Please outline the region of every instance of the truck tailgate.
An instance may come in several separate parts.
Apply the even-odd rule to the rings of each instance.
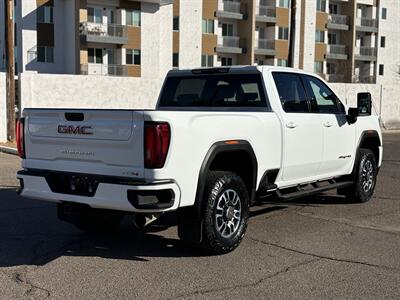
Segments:
[[[143,178],[144,170],[143,130],[144,126],[143,111],[115,110],[68,110],[26,109],[24,113],[25,119],[25,137],[26,159],[24,163],[24,168],[67,171],[81,173]]]

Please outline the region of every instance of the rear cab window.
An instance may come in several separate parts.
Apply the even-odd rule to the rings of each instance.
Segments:
[[[162,91],[160,97],[158,106],[161,108],[172,107],[227,107],[238,107],[261,108],[267,107],[267,102],[262,80],[261,72],[256,73],[232,74],[227,72],[214,74],[194,74],[188,75],[186,71],[185,75],[176,75],[167,77]]]

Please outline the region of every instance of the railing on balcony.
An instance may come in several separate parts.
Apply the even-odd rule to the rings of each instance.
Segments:
[[[219,9],[226,12],[235,13],[241,13],[241,4],[240,2],[228,1],[222,1],[221,5],[220,6],[221,9]]]
[[[259,38],[261,39],[256,39],[255,49],[271,50],[275,50],[275,40],[263,39]]]
[[[356,56],[357,55],[361,56],[376,57],[377,53],[376,48],[366,46],[362,46],[355,49]]]
[[[239,48],[240,46],[240,37],[236,36],[219,36],[218,39],[218,46],[221,47],[228,47]]]
[[[99,42],[108,42],[106,41],[115,42],[119,42],[123,43],[124,41],[128,39],[127,32],[127,27],[124,25],[115,24],[107,23],[107,24],[87,22],[82,22],[80,28],[81,34],[95,39],[99,39]]]
[[[257,11],[256,15],[257,14],[259,16],[274,18],[276,18],[276,7],[271,6],[259,5],[258,4],[256,12]]]
[[[334,14],[329,14],[328,21],[328,22],[332,24],[343,25],[348,25],[349,23],[349,17],[344,15]]]
[[[344,74],[326,74],[325,79],[330,82],[344,82]]]
[[[82,64],[81,67],[81,74],[84,75],[90,75],[109,76],[128,76],[127,65],[105,64]]]
[[[378,25],[378,21],[377,19],[367,18],[358,18],[357,20],[357,24],[358,26],[373,27],[377,27]]]
[[[343,45],[331,44],[329,44],[327,48],[327,52],[331,54],[348,55],[347,46]]]
[[[368,83],[372,84],[376,82],[376,80],[375,76],[371,75],[353,75],[353,83]]]

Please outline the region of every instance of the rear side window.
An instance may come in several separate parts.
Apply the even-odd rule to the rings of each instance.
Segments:
[[[303,85],[301,79],[299,75],[293,73],[281,72],[274,72],[273,76],[278,92],[282,107],[285,112],[292,113],[304,113],[309,112],[309,109],[307,99]]]
[[[266,106],[266,100],[263,88],[260,74],[217,74],[213,75],[207,74],[208,75],[178,76],[174,76],[167,78],[165,85],[161,94],[159,105],[161,107],[261,107]]]

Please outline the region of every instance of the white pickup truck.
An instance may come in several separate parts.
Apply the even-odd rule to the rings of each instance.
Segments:
[[[217,254],[229,252],[238,246],[246,231],[250,205],[267,197],[282,201],[334,189],[353,202],[367,202],[372,196],[382,158],[382,139],[378,117],[371,114],[371,98],[369,94],[358,94],[358,108],[348,108],[320,77],[299,70],[267,66],[216,68],[170,71],[165,81],[155,110],[25,109],[17,129],[18,146],[23,168],[17,175],[21,185],[20,193],[26,197],[58,203],[58,217],[85,230],[116,228],[124,215],[132,214],[143,224],[167,212],[175,212],[178,216],[178,233],[181,239],[198,243],[211,253]]]

